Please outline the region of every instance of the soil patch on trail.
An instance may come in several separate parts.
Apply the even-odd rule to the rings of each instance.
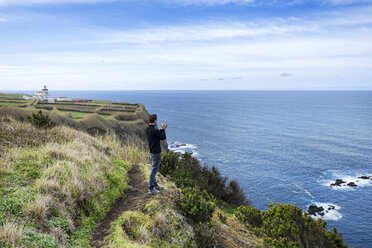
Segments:
[[[122,197],[119,198],[112,206],[110,210],[97,226],[93,232],[90,242],[90,247],[103,247],[107,245],[105,237],[109,235],[110,231],[111,223],[117,219],[123,212],[137,209],[151,198],[147,192],[147,184],[141,169],[139,165],[132,165],[132,169],[128,172],[129,182],[129,188]]]

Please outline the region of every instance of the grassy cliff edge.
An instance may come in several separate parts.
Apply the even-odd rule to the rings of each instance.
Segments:
[[[93,232],[97,225],[108,212],[115,202],[129,190],[129,182],[128,173],[134,165],[139,165],[142,172],[142,181],[146,182],[149,176],[148,153],[144,151],[144,128],[148,114],[143,105],[138,105],[136,120],[121,120],[117,117],[104,118],[96,114],[87,116],[77,122],[55,110],[47,111],[43,109],[43,115],[47,115],[55,125],[48,128],[36,127],[28,122],[26,116],[36,112],[32,109],[23,109],[15,107],[0,107],[0,247],[89,247]],[[342,241],[341,234],[335,229],[330,232],[322,219],[314,220],[295,206],[287,204],[272,204],[266,212],[253,207],[236,181],[228,181],[216,168],[203,165],[189,154],[181,155],[171,152],[163,156],[158,182],[168,188],[163,194],[144,200],[142,204],[124,212],[111,223],[109,234],[105,238],[106,247],[347,247]]]

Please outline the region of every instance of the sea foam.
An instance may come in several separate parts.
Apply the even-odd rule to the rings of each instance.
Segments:
[[[171,142],[169,145],[169,149],[177,153],[182,154],[186,153],[187,152],[192,154],[192,156],[196,157],[199,155],[196,149],[197,149],[197,146],[193,144],[182,143],[175,141],[176,142]]]
[[[336,172],[332,172],[331,177],[333,179],[321,179],[320,182],[323,185],[331,188],[335,190],[356,190],[359,188],[367,187],[368,186],[372,186],[372,173],[368,173],[348,174]],[[336,183],[336,179],[340,179],[344,181],[344,182],[337,186],[332,184]],[[371,178],[368,179],[363,179],[359,177],[366,176]],[[357,186],[351,186],[347,185],[350,183],[353,183]]]
[[[318,207],[323,207],[324,209],[323,213],[325,214],[322,216],[318,214],[314,215],[316,216],[310,215],[315,219],[321,218],[324,220],[331,220],[336,221],[342,218],[342,214],[338,211],[342,208],[341,207],[337,205],[332,203],[328,203],[314,202],[315,203],[311,205],[315,205]]]

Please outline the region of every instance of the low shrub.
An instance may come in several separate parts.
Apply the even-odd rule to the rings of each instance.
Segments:
[[[162,156],[162,160],[160,169],[160,173],[164,175],[169,175],[175,183],[177,187],[183,188],[190,187],[196,187],[202,190],[206,190],[209,194],[214,196],[217,200],[225,202],[233,206],[250,205],[250,201],[246,197],[244,192],[235,179],[228,184],[227,183],[227,178],[222,176],[216,167],[209,168],[207,165],[201,165],[198,159],[192,157],[190,153],[186,153],[181,155],[171,151],[167,154],[163,152]]]
[[[28,121],[34,126],[38,128],[45,129],[49,129],[55,126],[56,124],[56,123],[52,121],[48,115],[44,115],[41,110],[37,113],[32,113],[32,115],[27,116]]]
[[[181,208],[186,214],[190,218],[196,223],[201,222],[208,222],[211,220],[215,207],[211,201],[210,197],[206,191],[201,192],[194,188],[186,188],[181,191],[182,196],[180,200]]]
[[[241,221],[252,226],[255,234],[263,236],[265,243],[271,247],[281,247],[285,248],[290,247],[322,247],[326,248],[330,247],[341,248],[347,247],[342,240],[342,236],[335,227],[333,231],[327,230],[327,223],[320,218],[315,220],[305,213],[303,214],[301,209],[291,204],[274,204],[270,203],[268,210],[264,212],[251,207],[239,207],[236,215]]]
[[[161,164],[159,171],[162,175],[172,175],[178,164],[180,155],[177,153],[171,151],[167,154],[168,153],[162,153]]]
[[[250,225],[252,227],[261,227],[263,223],[262,217],[263,211],[260,210],[251,206],[241,206],[237,209],[238,211],[236,215],[239,220]]]
[[[199,223],[196,228],[195,232],[196,236],[196,241],[198,245],[198,247],[209,248],[213,248],[217,246],[216,234],[214,229],[213,228],[210,223]]]

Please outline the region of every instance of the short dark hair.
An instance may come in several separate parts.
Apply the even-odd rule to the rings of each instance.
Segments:
[[[149,117],[149,123],[154,123],[155,121],[156,119],[157,121],[157,115],[155,114],[151,114]]]

